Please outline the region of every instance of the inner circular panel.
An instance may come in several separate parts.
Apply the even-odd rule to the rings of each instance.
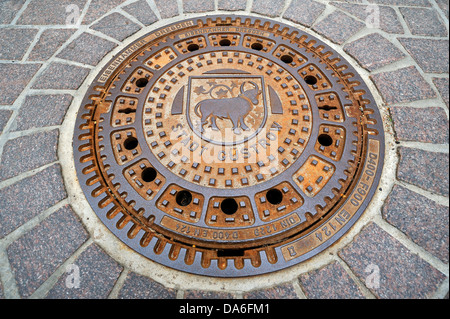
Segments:
[[[302,31],[271,20],[242,16],[210,16],[182,21],[154,31],[137,40],[111,60],[93,82],[82,103],[75,128],[74,151],[77,172],[83,190],[92,208],[104,224],[128,246],[151,260],[178,270],[207,276],[234,277],[258,275],[286,268],[310,258],[327,248],[347,232],[366,208],[378,185],[384,159],[384,135],[380,116],[372,95],[355,70],[339,55],[321,41]]]

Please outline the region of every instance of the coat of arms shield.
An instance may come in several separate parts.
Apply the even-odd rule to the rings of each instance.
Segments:
[[[186,114],[188,122],[192,130],[202,138],[214,144],[225,145],[233,145],[245,142],[258,134],[265,124],[267,117],[267,111],[264,80],[261,76],[241,75],[209,75],[205,76],[196,76],[190,77],[187,101],[187,109]]]

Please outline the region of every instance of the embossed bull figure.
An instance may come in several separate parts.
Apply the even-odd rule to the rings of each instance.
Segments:
[[[256,106],[259,102],[258,97],[262,92],[255,82],[249,81],[249,83],[255,87],[249,90],[244,91],[244,87],[247,82],[243,83],[240,88],[240,92],[239,96],[233,98],[211,99],[207,99],[200,102],[194,107],[195,114],[201,118],[201,122],[200,129],[203,134],[204,130],[204,125],[208,123],[208,118],[211,118],[211,128],[214,130],[219,130],[216,123],[216,119],[230,119],[233,125],[233,130],[235,134],[239,134],[242,132],[238,128],[248,131],[249,129],[244,121],[245,117],[249,114],[253,107],[252,104]],[[200,109],[201,115],[199,112]]]

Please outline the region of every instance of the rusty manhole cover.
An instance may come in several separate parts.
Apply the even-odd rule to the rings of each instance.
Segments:
[[[90,204],[103,223],[128,246],[152,260],[175,269],[208,276],[231,277],[257,275],[285,268],[306,260],[327,248],[345,233],[361,215],[376,190],[384,159],[384,136],[381,120],[374,99],[354,69],[339,55],[320,41],[301,31],[274,21],[242,16],[211,16],[183,21],[157,30],[143,37],[122,51],[106,66],[91,85],[79,112],[75,130],[74,145],[76,168],[81,185]]]

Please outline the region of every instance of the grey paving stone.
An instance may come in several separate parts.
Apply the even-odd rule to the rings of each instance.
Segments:
[[[47,67],[40,75],[35,82],[32,87],[32,89],[43,89],[66,90],[77,90],[81,85],[89,73],[90,71],[89,69],[77,66],[62,63],[54,62]]]
[[[38,31],[37,29],[8,28],[2,28],[0,34],[0,60],[21,60],[27,51],[34,38]]]
[[[129,5],[124,7],[123,10],[137,18],[141,23],[147,26],[152,24],[159,20],[158,19],[156,15],[151,8],[146,0],[140,0],[138,1],[133,3]]]
[[[410,66],[393,71],[384,72],[373,75],[371,77],[385,101],[389,105],[399,103],[435,98],[436,94],[414,66]]]
[[[49,59],[73,34],[77,30],[73,29],[48,29],[43,32],[40,37],[38,41],[31,52],[28,58],[29,61],[45,61]]]
[[[103,57],[118,45],[112,42],[88,33],[84,33],[73,41],[58,54],[57,57],[69,60],[94,66],[98,64]]]
[[[12,111],[10,110],[0,110],[0,135],[3,131],[3,129],[4,129],[12,114]]]
[[[224,292],[216,292],[197,290],[189,290],[185,292],[184,297],[186,299],[232,299],[234,298],[232,294]]]
[[[378,21],[380,29],[388,33],[395,34],[403,34],[404,30],[396,12],[392,7],[386,6],[379,6],[375,7],[367,5],[352,4],[339,2],[332,2],[331,4],[349,13],[358,18],[367,22],[366,25],[368,28],[372,27],[378,27],[374,23]],[[378,20],[375,19],[377,13],[379,13]]]
[[[0,283],[0,299],[5,299],[3,291],[3,288],[1,282]]]
[[[55,164],[32,176],[24,179],[14,184],[0,190],[0,223],[2,226],[0,229],[0,239],[31,219],[57,203],[67,197],[64,187],[60,166]]]
[[[406,6],[417,6],[430,7],[431,5],[428,0],[367,0],[371,3],[380,4],[392,5],[399,6],[405,5]]]
[[[433,78],[433,82],[436,87],[438,90],[443,100],[447,106],[448,108],[449,106],[449,79],[447,78]]]
[[[40,95],[28,96],[21,107],[18,115],[15,120],[15,122],[12,127],[12,131],[18,131],[47,126],[61,125],[67,110],[73,98],[71,95],[65,94],[59,95]]]
[[[66,25],[72,12],[66,12],[68,6],[76,5],[81,13],[87,0],[31,0],[17,22],[17,24],[28,25]]]
[[[221,10],[235,11],[242,10],[242,11],[246,10],[247,2],[246,0],[219,0],[218,3],[218,9]]]
[[[162,19],[165,19],[173,17],[178,15],[179,13],[178,3],[177,0],[154,0],[156,4],[158,10]]]
[[[127,0],[92,0],[85,16],[82,23],[85,24],[90,24],[99,18],[106,14],[111,10],[115,8],[125,2]]]
[[[330,40],[338,44],[342,44],[365,26],[365,24],[352,18],[346,14],[339,11],[335,11],[327,16],[322,20],[318,22],[313,26],[313,30],[324,36]],[[345,25],[345,27],[341,26]]]
[[[4,147],[0,165],[0,181],[16,176],[20,174],[53,162],[57,160],[57,146],[59,133],[58,130],[53,130],[49,132],[42,132],[13,139],[7,141]]]
[[[449,1],[447,0],[436,0],[436,2],[441,9],[444,13],[446,16],[448,20],[449,17]]]
[[[0,2],[0,24],[8,24],[12,22],[14,18],[20,10],[25,2],[27,0],[4,0]]]
[[[130,273],[127,277],[123,286],[119,293],[118,298],[121,299],[176,299],[176,290],[164,287],[164,286],[146,277],[139,275],[135,273]]]
[[[271,288],[264,289],[252,291],[243,295],[244,299],[298,299],[298,295],[297,295],[293,286],[291,283],[287,283]]]
[[[442,260],[443,262],[448,263],[449,259],[449,234],[448,229],[449,209],[425,197],[396,184],[385,203],[382,211],[384,219],[407,235],[414,242]]]
[[[122,41],[133,34],[140,30],[140,26],[131,21],[121,14],[117,13],[113,13],[103,18],[92,26],[91,27],[92,29],[100,32],[118,40]]]
[[[345,271],[341,265],[337,262],[334,262],[320,269],[315,270],[300,276],[299,280],[305,294],[310,299],[366,299],[355,283]]]
[[[210,11],[214,11],[215,9],[215,1],[213,0],[183,0],[183,9],[184,13],[198,13]]]
[[[18,64],[0,63],[0,74],[3,74],[0,78],[0,86],[2,89],[0,96],[0,105],[12,105],[22,92],[24,88],[25,88],[41,66],[41,64]]]
[[[412,34],[417,35],[435,37],[446,37],[448,34],[446,28],[444,24],[437,13],[434,9],[422,8],[405,7],[401,7],[400,11],[410,30]]]
[[[361,3],[364,1],[362,0],[337,0],[335,1],[350,3],[354,4],[355,3]]]
[[[424,72],[431,73],[449,73],[449,41],[447,40],[424,39],[410,38],[400,38],[399,40],[404,47],[418,64]]]
[[[59,280],[46,296],[46,299],[106,299],[110,293],[123,269],[123,267],[116,262],[97,245],[93,244],[80,254],[80,255],[67,269],[65,274],[61,276]]]
[[[412,184],[426,190],[442,195],[449,196],[449,155],[444,153],[438,153],[425,151],[417,149],[403,147],[399,147],[399,151],[400,159],[398,167],[397,176],[399,180]]]
[[[422,299],[431,297],[444,280],[446,276],[417,255],[412,253],[397,240],[374,223],[369,223],[355,238],[352,242],[338,253],[339,255],[366,286],[370,289],[373,294],[379,298],[392,299]]]
[[[322,13],[326,7],[324,4],[311,0],[293,0],[285,12],[283,18],[287,19],[296,23],[304,25],[310,27]]]
[[[400,107],[390,107],[391,113],[394,122],[394,126],[397,138],[401,141],[416,141],[425,143],[446,144],[449,142],[449,122],[446,113],[442,108],[436,107],[422,108]]]
[[[372,33],[345,45],[344,50],[358,61],[361,66],[370,71],[374,70],[402,59],[406,56],[397,47],[384,37],[377,33]]]
[[[88,234],[75,214],[67,204],[59,210],[48,217],[40,224],[11,244],[7,249],[8,258],[16,280],[19,292],[22,297],[28,297],[40,286],[48,279],[50,275],[88,239]]]
[[[281,15],[283,9],[285,4],[285,0],[273,0],[269,1],[263,0],[254,0],[253,3],[253,7],[252,5],[251,11],[256,13],[271,17],[277,17]]]

